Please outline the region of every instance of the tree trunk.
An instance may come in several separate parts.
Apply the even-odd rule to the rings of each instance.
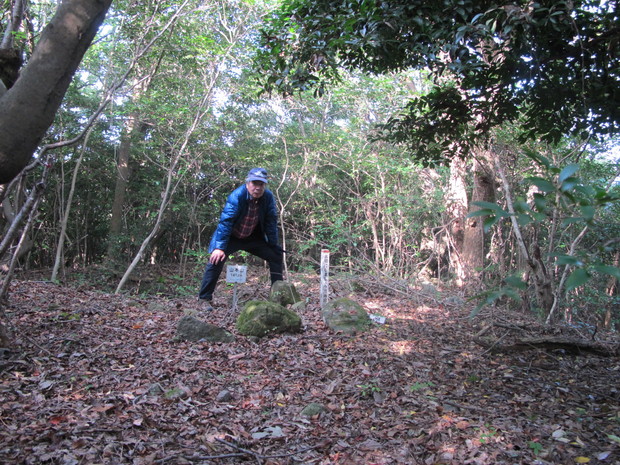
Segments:
[[[465,218],[464,224],[465,224],[461,257],[465,276],[469,282],[481,280],[482,275],[482,270],[484,266],[485,251],[484,242],[484,231],[483,222],[481,217]],[[475,159],[473,169],[473,189],[469,206],[469,213],[476,211],[479,207],[472,205],[474,202],[481,201],[494,202],[494,181],[487,169],[480,160]],[[489,158],[485,156],[479,158]]]
[[[466,275],[462,255],[463,243],[465,235],[465,219],[468,209],[468,205],[466,185],[466,162],[458,156],[452,159],[450,166],[450,174],[448,190],[446,201],[447,205],[446,209],[450,225],[448,230],[451,237],[450,243],[454,246],[450,254],[450,267],[455,274],[457,286],[461,286],[465,283]],[[441,260],[440,256],[437,260]]]
[[[89,138],[93,127],[92,127],[87,131],[81,151],[72,175],[72,180],[66,206],[61,223],[61,227],[56,252],[55,261],[52,272],[51,279],[52,283],[56,281],[58,277],[58,273],[61,268],[64,275],[64,245],[67,227],[69,219],[73,199],[75,192],[77,177],[88,143]]]
[[[117,175],[110,224],[110,230],[107,254],[109,259],[114,259],[122,228],[122,214],[128,185],[131,172],[129,166],[130,157],[133,141],[144,130],[144,126],[140,121],[140,115],[138,111],[134,111],[129,116],[125,123],[123,133],[120,144],[117,163]],[[141,96],[147,93],[159,67],[161,56],[148,72],[148,76],[144,77],[144,72],[138,72],[139,76],[138,83],[133,89],[132,100],[135,104],[139,100]]]
[[[506,199],[507,208],[510,215],[513,232],[520,250],[529,268],[530,276],[532,278],[536,293],[538,306],[542,309],[545,315],[549,315],[553,307],[554,299],[552,280],[543,261],[536,238],[533,239],[534,249],[532,253],[530,253],[521,233],[521,229],[516,218],[512,197],[512,191],[500,162],[496,157],[495,164],[495,168],[501,179]]]
[[[618,291],[618,280],[614,276],[610,276],[606,288],[606,293],[609,297],[613,297]],[[611,302],[607,305],[607,309],[604,318],[604,328],[609,330],[612,326],[613,314],[612,304]],[[613,266],[618,267],[620,266],[620,249],[616,251],[614,259]]]
[[[132,114],[129,118],[125,126],[125,133],[121,140],[118,157],[116,165],[117,169],[117,175],[110,224],[110,230],[107,254],[109,259],[114,259],[119,237],[122,229],[122,211],[125,201],[126,191],[130,174],[129,163],[132,137],[136,130],[137,122],[137,114]]]
[[[42,33],[39,41],[26,67],[22,70],[15,84],[0,97],[0,183],[6,183],[12,180],[28,163],[42,138],[52,122],[75,72],[104,19],[112,0],[65,0],[59,6],[55,15]]]

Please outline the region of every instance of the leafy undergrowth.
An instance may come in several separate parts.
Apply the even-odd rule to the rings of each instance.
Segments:
[[[352,297],[370,312],[388,317],[387,324],[376,324],[370,332],[353,337],[330,333],[321,320],[318,308],[318,277],[293,280],[308,303],[303,313],[304,333],[273,336],[255,343],[237,334],[234,342],[221,344],[174,342],[175,328],[184,311],[200,308],[195,298],[128,297],[111,295],[88,288],[64,287],[39,281],[15,281],[7,311],[16,346],[0,355],[0,463],[15,464],[274,464],[525,464],[620,463],[619,358],[533,350],[512,354],[494,354],[473,342],[474,335],[491,320],[514,324],[517,318],[530,333],[538,331],[536,324],[523,316],[497,311],[468,320],[471,308],[457,300],[415,293],[409,295],[359,292]],[[235,333],[231,289],[221,285],[216,311],[200,317]],[[267,297],[266,284],[256,280],[238,287],[239,299]],[[302,409],[312,403],[322,404],[327,410],[313,417],[303,416]],[[496,326],[494,336],[509,338],[508,330]]]

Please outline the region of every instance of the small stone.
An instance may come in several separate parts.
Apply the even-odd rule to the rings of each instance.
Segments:
[[[323,404],[315,403],[314,402],[309,404],[302,410],[301,414],[302,416],[311,417],[315,416],[327,411],[327,408],[322,405]]]
[[[181,399],[185,399],[189,397],[188,393],[185,389],[178,387],[169,390],[165,392],[165,397],[170,400]]]
[[[277,281],[273,283],[270,294],[270,301],[277,303],[285,307],[288,305],[294,305],[302,300],[298,292],[293,284],[289,282],[283,281]]]
[[[150,386],[148,390],[148,394],[154,396],[162,395],[164,392],[160,384],[159,383],[155,383]]]
[[[224,329],[204,322],[194,317],[186,315],[180,319],[177,325],[177,331],[175,336],[175,340],[180,341],[197,341],[220,342],[230,342],[234,339],[233,335]]]
[[[223,391],[220,391],[216,398],[217,403],[218,402],[230,402],[233,398],[233,397],[230,391],[226,390],[221,390]]]

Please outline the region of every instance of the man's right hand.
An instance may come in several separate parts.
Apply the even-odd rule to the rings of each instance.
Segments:
[[[225,252],[223,250],[219,249],[215,249],[211,254],[209,260],[210,263],[215,265],[225,260],[226,256]]]

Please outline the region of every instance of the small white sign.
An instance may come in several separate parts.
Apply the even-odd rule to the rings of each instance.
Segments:
[[[226,281],[229,283],[245,283],[246,281],[247,266],[239,265],[228,265],[227,268]]]
[[[386,320],[386,317],[384,316],[373,314],[369,314],[370,319],[374,322],[380,324],[385,324]]]

